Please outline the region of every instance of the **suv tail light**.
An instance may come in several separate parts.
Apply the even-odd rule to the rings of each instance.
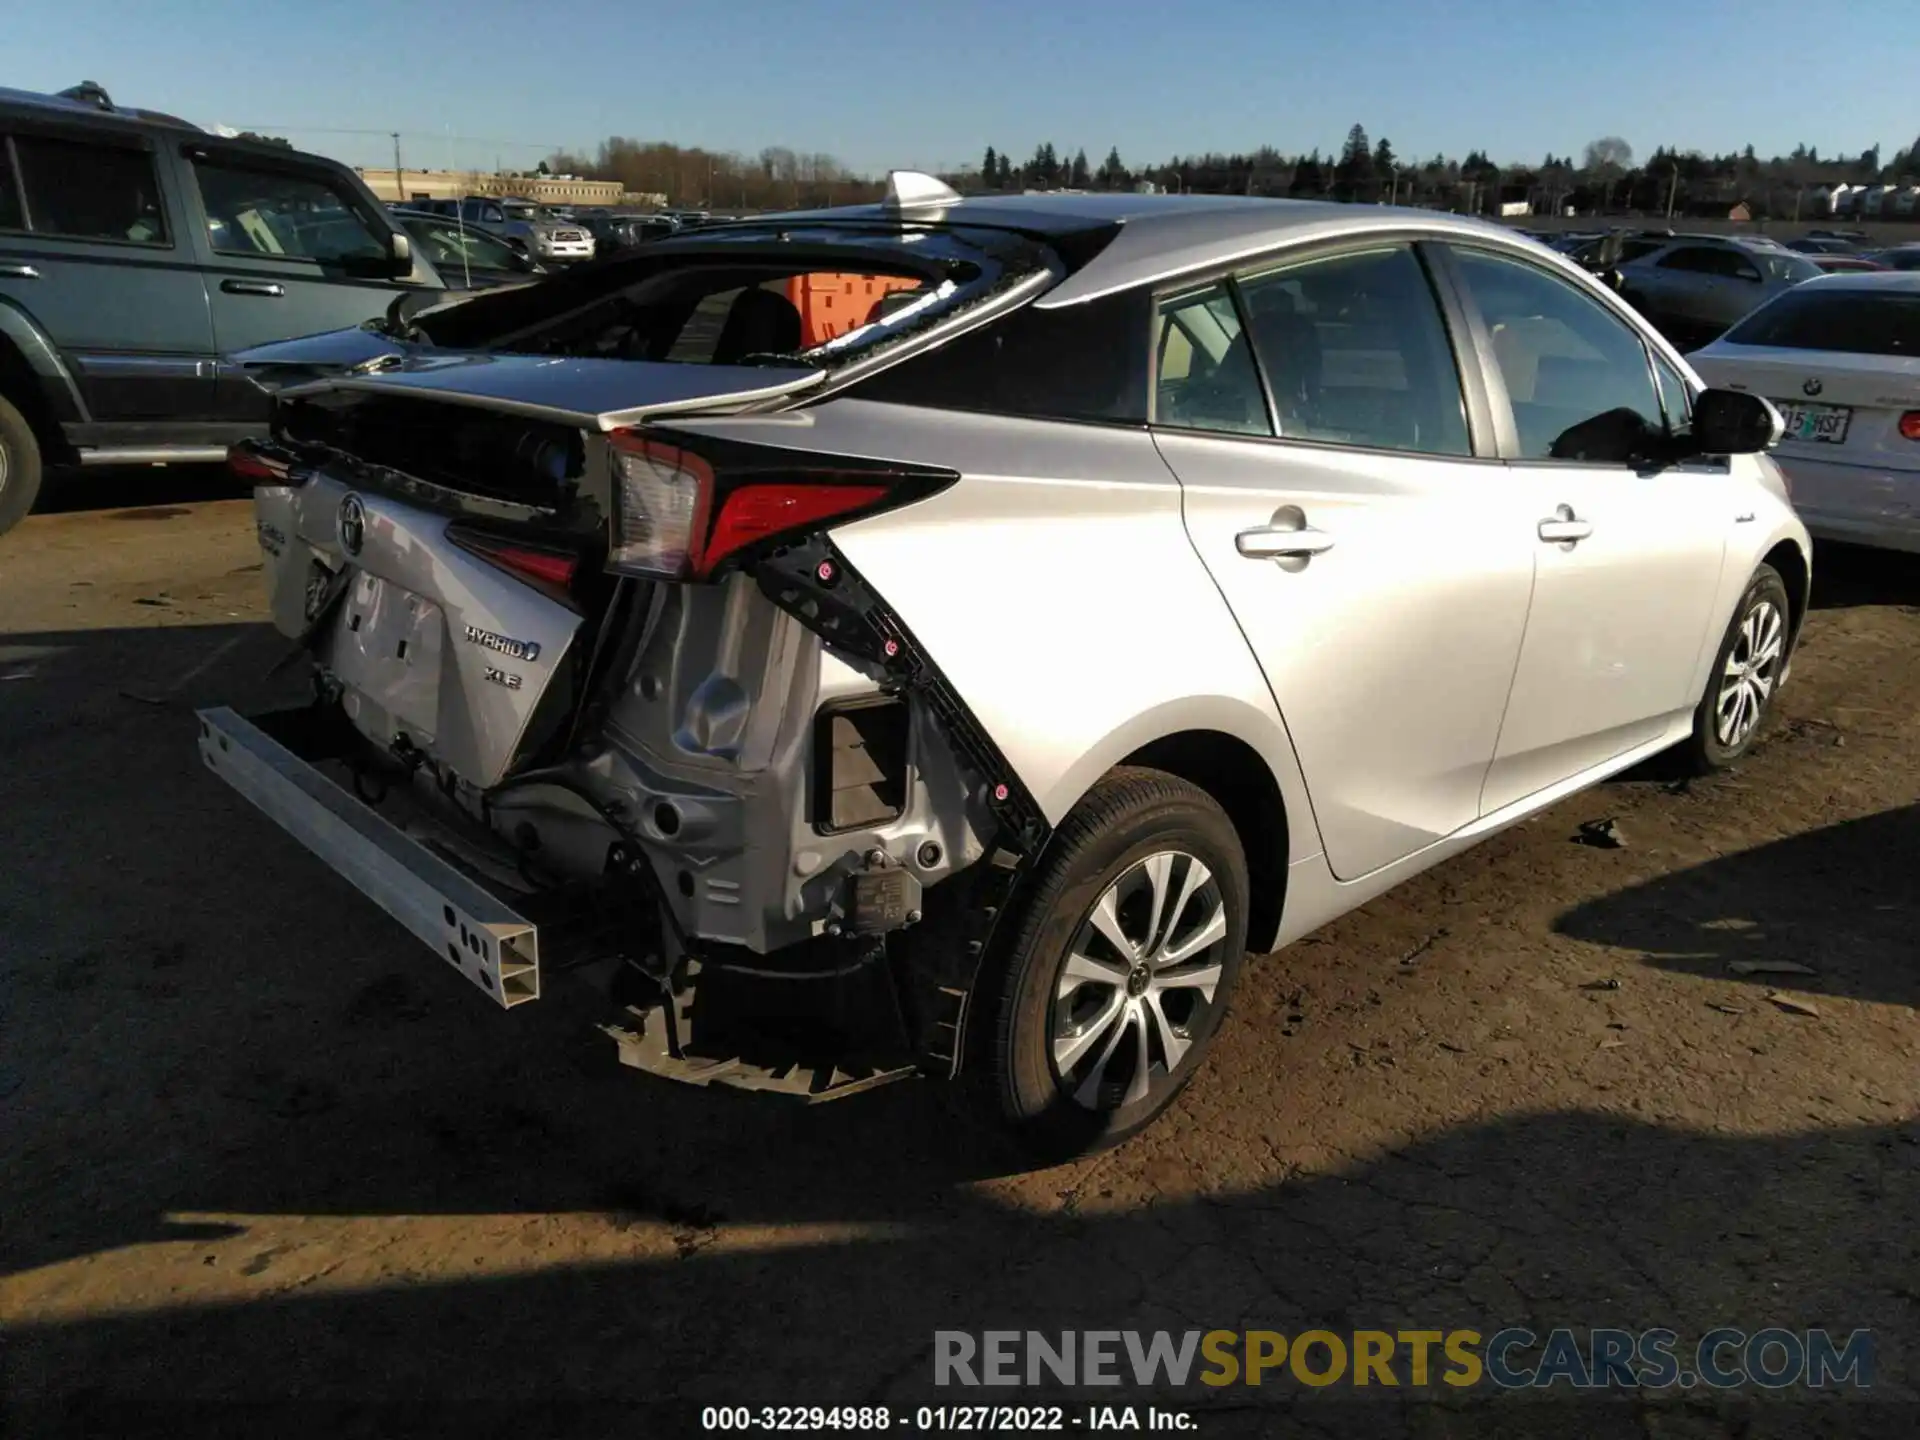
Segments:
[[[1914,410],[1903,413],[1900,417],[1898,423],[1899,433],[1905,438],[1911,441],[1920,441],[1920,410]]]
[[[702,580],[759,545],[894,508],[932,493],[958,477],[954,472],[851,457],[813,454],[729,441],[687,440],[665,431],[616,430],[609,435],[616,493],[609,570],[674,580]]]

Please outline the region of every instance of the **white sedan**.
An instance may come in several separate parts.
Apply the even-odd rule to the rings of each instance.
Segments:
[[[1766,396],[1783,412],[1787,427],[1775,457],[1788,478],[1795,507],[1814,536],[1920,553],[1920,272],[1837,273],[1801,284],[1756,311],[1689,359],[1708,384]]]

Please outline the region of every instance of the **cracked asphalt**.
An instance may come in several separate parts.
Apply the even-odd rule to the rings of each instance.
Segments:
[[[249,513],[216,476],[139,474],[75,487],[0,546],[0,1363],[10,1434],[207,1433],[226,1424],[265,1434],[324,1415],[331,1435],[401,1435],[455,1421],[470,1434],[693,1434],[702,1404],[922,1404],[1046,1398],[931,1388],[934,1331],[1668,1328],[1695,1337],[1719,1325],[1875,1331],[1873,1391],[1496,1394],[1488,1388],[1306,1389],[1293,1381],[1157,1396],[1209,1434],[1791,1436],[1920,1431],[1920,946],[1920,562],[1839,550],[1816,559],[1817,608],[1768,740],[1734,775],[1684,787],[1654,766],[1564,803],[1249,970],[1207,1070],[1153,1132],[1087,1163],[1029,1174],[955,1123],[932,1085],[905,1085],[811,1109],[657,1082],[616,1066],[591,989],[559,980],[539,1005],[499,1013],[197,766],[191,709],[267,699],[282,645],[262,621]],[[1610,817],[1625,848],[1573,844],[1581,823]],[[1133,1389],[1060,1398],[1146,1405]]]

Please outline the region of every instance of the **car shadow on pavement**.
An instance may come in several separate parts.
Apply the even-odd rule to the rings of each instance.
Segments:
[[[1920,1130],[1876,1123],[1766,1139],[1704,1135],[1600,1112],[1537,1114],[1436,1134],[1340,1174],[1105,1213],[1035,1215],[941,1182],[893,1118],[848,1108],[805,1129],[804,1145],[768,1145],[761,1127],[705,1126],[707,1217],[687,1217],[678,1252],[629,1262],[550,1260],[498,1278],[380,1285],[352,1292],[282,1289],[260,1299],[12,1326],[7,1358],[21,1435],[56,1417],[74,1433],[209,1432],[221,1417],[272,1428],[272,1406],[331,1436],[412,1433],[423,1416],[467,1434],[696,1434],[700,1405],[1035,1402],[1034,1392],[934,1387],[936,1330],[1381,1330],[1624,1329],[1671,1328],[1687,1348],[1716,1326],[1874,1331],[1876,1404],[1844,1389],[1745,1410],[1755,1392],[1599,1400],[1426,1389],[1312,1391],[1284,1373],[1257,1389],[1192,1387],[1160,1402],[1210,1408],[1205,1434],[1280,1434],[1279,1421],[1322,1435],[1799,1436],[1898,1432],[1916,1419],[1911,1361],[1914,1232],[1920,1217]],[[534,1260],[545,1215],[592,1187],[567,1155],[534,1135],[504,1132],[464,1169],[390,1107],[371,1099],[257,1149],[223,1186],[184,1186],[163,1170],[146,1183],[147,1200],[247,1208],[317,1196],[361,1212],[525,1208],[500,1243]],[[645,1182],[685,1186],[656,1146],[661,1121],[636,1097],[624,1165]],[[312,1171],[313,1128],[349,1131],[366,1161],[357,1185]],[[803,1227],[828,1219],[877,1231],[815,1238],[800,1227],[779,1247],[730,1243],[729,1222]],[[246,1266],[267,1290],[287,1258],[265,1250]],[[1148,1397],[1130,1387],[1078,1398],[1136,1405]]]
[[[1817,542],[1813,562],[1812,607],[1817,610],[1879,605],[1920,606],[1920,555],[1823,541]]]
[[[1828,994],[1907,1006],[1920,1005],[1920,916],[1920,806],[1906,806],[1816,829],[1703,863],[1577,906],[1555,922],[1556,932],[1584,941],[1640,952],[1658,968],[1806,994]]]
[[[193,464],[189,465],[110,466],[60,469],[48,473],[33,511],[37,514],[59,514],[87,511],[166,508],[208,501],[244,499],[251,495],[251,482],[236,480],[223,465]]]

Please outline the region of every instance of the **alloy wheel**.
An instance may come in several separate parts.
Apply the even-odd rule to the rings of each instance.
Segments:
[[[1784,617],[1771,599],[1759,599],[1744,616],[1723,667],[1715,705],[1715,739],[1729,752],[1743,745],[1759,723],[1778,679],[1784,648]]]
[[[1171,1084],[1176,1070],[1210,1020],[1226,957],[1222,953],[1229,931],[1225,901],[1216,878],[1198,858],[1181,851],[1161,851],[1135,862],[1106,888],[1076,932],[1060,971],[1052,1003],[1052,1058],[1061,1088],[1085,1109],[1106,1110],[1135,1105]]]

